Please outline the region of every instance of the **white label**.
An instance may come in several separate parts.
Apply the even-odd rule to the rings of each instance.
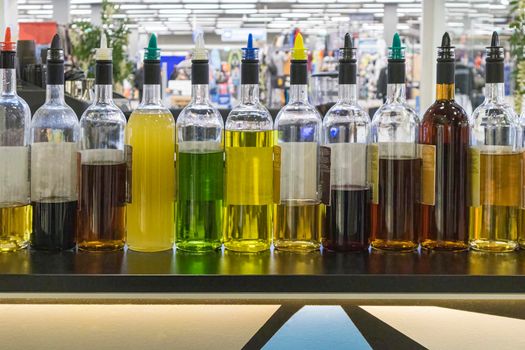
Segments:
[[[367,167],[366,158],[367,148],[366,144],[356,143],[335,143],[327,145],[331,148],[331,186],[343,186],[347,185],[366,186],[366,171]]]
[[[299,199],[318,200],[317,190],[318,188],[318,144],[313,142],[289,142],[287,143],[279,143],[281,150],[281,172],[280,176],[281,182],[281,200]]]
[[[215,141],[183,141],[178,143],[177,147],[179,152],[190,153],[203,153],[212,151],[222,151],[222,143]]]
[[[30,195],[29,174],[29,147],[25,146],[16,146],[14,147],[0,147],[0,207],[2,204],[11,204],[15,203],[20,204],[28,204]]]
[[[37,201],[47,198],[62,198],[75,199],[77,196],[77,144],[72,142],[56,143],[35,143],[31,145],[31,197],[33,201]]]
[[[106,162],[125,162],[125,154],[124,150],[112,149],[92,149],[90,150],[84,150],[80,151],[81,155],[81,163]]]
[[[416,143],[406,142],[382,142],[378,144],[379,146],[379,158],[418,158],[418,147]]]

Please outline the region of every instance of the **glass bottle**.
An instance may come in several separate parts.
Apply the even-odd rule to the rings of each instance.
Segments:
[[[175,152],[175,121],[170,111],[162,105],[161,96],[160,51],[157,47],[156,37],[153,33],[146,49],[144,61],[144,81],[142,102],[131,115],[127,124],[126,135],[127,143],[133,148],[132,177],[132,202],[128,205],[127,222],[127,243],[130,250],[152,252],[172,249],[174,240],[175,176],[174,156]]]
[[[272,228],[273,192],[273,121],[269,112],[259,101],[259,72],[258,49],[253,48],[252,36],[250,33],[247,47],[243,49],[243,57],[241,65],[241,100],[239,105],[232,109],[226,121],[225,132],[225,219],[224,244],[227,249],[242,252],[258,252],[270,249]]]
[[[16,94],[16,71],[15,67],[16,49],[15,43],[11,41],[11,34],[9,26],[5,33],[5,39],[0,45],[0,165],[0,252],[9,251],[15,251],[24,248],[28,245],[32,228],[32,212],[30,202],[29,154],[30,127],[31,113],[28,104]]]
[[[522,193],[523,193],[522,201],[518,219],[518,241],[520,249],[525,249],[525,96],[523,94],[521,104],[521,113],[519,117],[519,122],[521,130],[521,140],[523,153],[524,157],[523,159],[524,175],[522,183],[523,187]]]
[[[449,34],[445,33],[438,51],[437,72],[436,100],[425,113],[419,131],[420,155],[422,160],[421,177],[420,208],[420,241],[423,248],[434,250],[459,251],[468,249],[468,211],[467,194],[468,182],[467,163],[469,143],[469,132],[468,117],[465,111],[454,99],[455,88],[454,49],[451,45]]]
[[[330,204],[326,206],[325,229],[323,236],[323,247],[328,250],[339,251],[354,251],[367,249],[369,245],[370,225],[370,187],[367,180],[367,146],[370,141],[370,116],[358,105],[357,92],[357,70],[356,49],[353,44],[350,34],[346,33],[344,47],[340,49],[339,72],[339,93],[338,102],[328,111],[323,120],[323,129],[324,133],[323,144],[330,148],[331,161],[330,178]]]
[[[93,103],[83,114],[80,121],[81,132],[80,141],[80,147],[81,167],[79,177],[79,193],[78,232],[77,241],[79,249],[90,251],[105,251],[118,250],[124,247],[126,235],[126,204],[129,199],[127,186],[128,174],[128,167],[127,162],[130,157],[130,149],[125,146],[125,134],[126,120],[124,115],[114,103],[112,93],[112,50],[107,47],[107,40],[104,33],[101,38],[101,47],[97,49],[96,57],[95,98]]]
[[[470,171],[471,191],[469,213],[469,231],[470,247],[475,250],[491,252],[507,252],[515,250],[518,246],[518,218],[522,204],[523,172],[524,168],[523,151],[521,145],[521,128],[513,110],[504,100],[504,51],[499,42],[498,34],[494,31],[490,45],[486,50],[486,74],[485,101],[473,112],[471,126]]]
[[[406,101],[405,78],[405,59],[404,52],[399,35],[395,33],[393,43],[389,50],[389,56],[387,70],[387,98],[385,104],[380,107],[373,117],[371,128],[372,143],[369,149],[370,170],[369,175],[372,191],[371,218],[371,246],[376,249],[390,251],[412,251],[418,248],[418,236],[417,232],[420,173],[421,162],[418,157],[417,146],[419,119],[417,115],[408,105]]]
[[[222,247],[224,154],[223,147],[223,136],[224,122],[218,110],[210,103],[208,82],[209,78],[208,55],[201,35],[197,36],[192,61],[192,100],[181,112],[176,122],[177,134],[176,154],[177,170],[176,238],[176,247],[184,251],[201,252],[212,251]]]
[[[322,132],[322,121],[318,111],[308,102],[307,87],[307,56],[301,34],[297,34],[292,52],[290,97],[288,103],[279,112],[276,118],[274,128],[277,140],[276,157],[280,158],[280,200],[275,209],[274,226],[274,245],[276,249],[291,251],[312,251],[320,248],[322,226],[319,190],[319,162],[320,144]]]
[[[75,247],[76,241],[77,219],[77,158],[80,129],[78,118],[74,111],[64,101],[64,54],[58,34],[53,37],[51,46],[47,51],[47,69],[46,102],[35,112],[31,125],[31,199],[33,210],[33,229],[31,237],[31,248],[45,250],[67,250]]]

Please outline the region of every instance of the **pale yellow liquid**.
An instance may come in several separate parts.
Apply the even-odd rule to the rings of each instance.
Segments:
[[[273,131],[225,131],[226,170],[225,177],[225,213],[224,244],[227,249],[240,252],[258,252],[270,249],[272,226],[273,196]]]
[[[309,204],[289,201],[291,202],[284,202],[276,206],[275,212],[274,233],[274,245],[277,250],[304,252],[319,250],[321,243],[320,244],[322,228],[323,207],[319,204]]]
[[[27,247],[32,229],[32,209],[31,205],[13,205],[15,206],[0,207],[0,252],[6,252],[19,250]]]
[[[137,251],[152,252],[172,249],[174,240],[175,172],[174,160],[175,148],[175,123],[172,115],[168,113],[164,114],[143,113],[136,110],[131,116],[128,123],[126,132],[127,144],[132,145],[132,201],[127,208],[127,240],[129,248]]]

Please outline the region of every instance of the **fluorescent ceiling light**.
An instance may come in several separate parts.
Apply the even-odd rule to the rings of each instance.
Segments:
[[[183,5],[181,4],[153,4],[148,6],[150,7],[148,8],[155,9],[172,9],[183,8]]]
[[[121,4],[123,5],[119,5],[119,8],[124,10],[131,9],[147,9],[148,7],[147,5],[137,4]]]
[[[253,14],[257,13],[257,10],[255,9],[229,9],[224,11],[226,12],[224,13],[229,14]]]
[[[255,8],[256,5],[254,4],[221,4],[220,7],[222,9],[250,9]]]
[[[270,23],[267,25],[269,29],[270,28],[289,28],[292,24],[288,22],[273,22],[275,23]]]
[[[311,14],[309,13],[291,12],[287,12],[289,13],[282,13],[281,16],[285,18],[307,18],[311,16]]]
[[[219,9],[219,5],[217,4],[187,4],[183,6],[188,9]]]
[[[461,2],[447,2],[446,4],[445,2],[445,7],[456,8],[469,7],[470,5],[469,3]]]

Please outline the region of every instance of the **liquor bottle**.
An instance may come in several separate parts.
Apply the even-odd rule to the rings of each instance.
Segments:
[[[425,113],[419,131],[420,155],[422,160],[421,175],[420,208],[420,241],[423,248],[434,250],[460,251],[468,249],[468,211],[467,194],[468,182],[467,163],[469,144],[469,131],[468,116],[462,107],[454,100],[455,86],[455,60],[454,47],[451,47],[449,33],[444,33],[441,45],[438,49],[436,100]]]
[[[31,237],[31,245],[32,249],[53,250],[67,250],[75,247],[77,223],[77,158],[80,129],[78,118],[74,111],[64,101],[64,52],[61,45],[60,38],[57,33],[53,38],[51,46],[47,51],[47,70],[46,101],[35,113],[31,125],[31,199],[33,210],[33,229]]]
[[[126,120],[124,115],[114,103],[112,93],[113,74],[112,59],[112,49],[108,48],[106,36],[102,34],[100,47],[96,51],[95,99],[93,103],[83,114],[80,121],[81,132],[80,141],[79,203],[78,220],[79,227],[77,241],[79,249],[90,251],[105,251],[118,250],[124,247],[126,235],[126,204],[128,200],[128,164],[130,148],[125,146],[125,134]]]
[[[274,230],[274,245],[276,249],[291,251],[312,251],[320,248],[322,222],[321,217],[319,186],[319,162],[320,144],[322,133],[322,122],[319,112],[308,102],[307,85],[307,51],[304,47],[301,34],[297,34],[292,52],[289,101],[279,112],[276,118],[274,128],[277,138],[276,157],[280,159],[280,200],[275,209]]]
[[[4,42],[0,42],[0,171],[0,252],[7,251],[13,251],[25,248],[28,245],[32,228],[32,212],[30,202],[29,149],[31,112],[27,103],[16,94],[16,71],[15,67],[16,49],[16,44],[11,41],[11,32],[9,26],[5,32]]]
[[[192,59],[192,100],[183,110],[178,117],[176,125],[177,145],[176,161],[177,173],[176,235],[176,247],[184,251],[203,252],[216,250],[222,246],[224,160],[223,141],[224,122],[218,110],[210,103],[208,82],[209,78],[208,55],[202,35],[198,35]]]
[[[367,249],[369,244],[370,226],[370,189],[367,179],[367,146],[370,141],[370,116],[358,105],[356,84],[357,76],[356,49],[353,44],[350,34],[346,33],[344,43],[344,48],[340,48],[339,73],[339,94],[337,103],[327,112],[323,121],[323,144],[330,148],[331,167],[330,172],[330,203],[326,206],[325,229],[323,236],[323,247],[328,250],[339,251],[353,251]]]
[[[225,134],[225,217],[224,244],[227,249],[242,252],[258,252],[270,249],[272,226],[273,194],[273,120],[269,112],[259,101],[259,70],[258,49],[253,47],[251,33],[248,38],[247,48],[243,48],[243,56],[241,66],[241,91],[240,104],[232,109],[226,121]]]
[[[417,115],[408,105],[406,101],[405,78],[405,55],[399,35],[395,33],[389,52],[387,71],[387,98],[385,104],[380,107],[373,117],[371,128],[372,143],[369,149],[369,161],[370,169],[369,176],[372,188],[371,221],[371,246],[376,249],[390,251],[412,251],[417,249],[418,243],[417,227],[421,161],[418,157],[417,146],[419,119]]]
[[[126,131],[127,144],[133,148],[132,177],[132,202],[128,205],[127,222],[127,243],[130,250],[153,252],[172,249],[174,238],[175,176],[174,156],[175,152],[175,121],[169,110],[162,105],[161,98],[160,52],[158,48],[156,36],[153,34],[145,51],[144,64],[144,81],[142,102],[132,114],[129,119]]]
[[[524,169],[523,161],[523,151],[521,147],[521,128],[513,110],[504,100],[504,51],[499,42],[498,34],[494,32],[492,36],[491,45],[486,48],[486,74],[485,99],[481,105],[473,112],[471,130],[470,169],[471,192],[469,214],[469,231],[470,247],[475,250],[494,252],[507,252],[515,250],[518,245],[518,218],[522,204],[523,173]]]

